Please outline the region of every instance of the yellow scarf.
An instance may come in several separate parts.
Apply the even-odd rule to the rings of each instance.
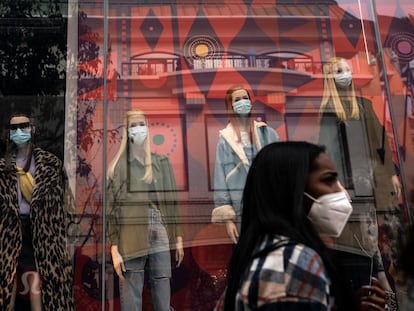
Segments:
[[[25,200],[30,203],[32,199],[33,187],[34,189],[35,182],[33,177],[30,172],[26,172],[20,167],[16,165],[17,172],[20,177],[20,186],[21,192]]]

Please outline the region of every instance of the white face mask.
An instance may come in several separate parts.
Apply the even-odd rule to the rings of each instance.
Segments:
[[[340,236],[351,214],[353,209],[345,192],[339,192],[323,195],[316,199],[309,195],[308,193],[304,192],[305,195],[314,201],[309,212],[308,217],[318,232],[323,236],[336,237]]]
[[[344,89],[348,88],[351,84],[352,80],[352,73],[350,72],[342,72],[344,73],[336,74],[334,77],[335,83],[337,86],[338,87]]]
[[[139,125],[137,126],[129,127],[128,130],[128,136],[133,144],[142,145],[143,143],[147,137],[148,133],[148,127],[145,125]]]

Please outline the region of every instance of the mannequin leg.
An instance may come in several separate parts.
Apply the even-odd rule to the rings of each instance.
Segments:
[[[10,310],[14,310],[15,306],[16,295],[17,287],[17,279],[15,278],[13,287],[11,300],[10,305]]]
[[[120,289],[121,311],[142,311],[142,297],[144,281],[144,272],[147,256],[144,256],[133,259],[124,262],[126,270],[124,274],[124,281],[120,280]]]
[[[34,273],[30,275],[28,279],[29,281],[30,294],[31,310],[34,311],[42,311],[41,288],[40,290],[40,278],[39,273],[35,272]]]

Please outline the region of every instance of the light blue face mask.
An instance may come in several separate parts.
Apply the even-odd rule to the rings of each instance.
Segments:
[[[233,111],[237,114],[242,115],[246,115],[250,113],[251,111],[252,106],[251,105],[251,101],[248,99],[240,99],[240,100],[233,104]]]
[[[10,132],[10,140],[14,142],[18,147],[21,147],[27,144],[31,139],[31,131],[29,131],[21,130],[19,127],[17,130],[13,131]]]

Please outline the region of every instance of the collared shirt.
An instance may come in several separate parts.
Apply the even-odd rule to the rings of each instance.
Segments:
[[[314,250],[302,244],[294,243],[284,238],[276,237],[271,239],[267,239],[259,246],[258,251],[263,250],[273,244],[285,240],[281,247],[276,248],[265,255],[253,259],[246,277],[242,279],[242,284],[237,293],[235,307],[235,311],[259,310],[277,310],[281,311],[310,310],[320,311],[331,310],[333,303],[333,297],[330,296],[330,280],[321,258]],[[215,311],[223,310],[224,304],[223,302],[224,294],[216,305]]]

